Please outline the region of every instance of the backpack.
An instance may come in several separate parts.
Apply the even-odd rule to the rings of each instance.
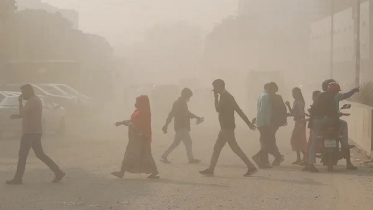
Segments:
[[[287,109],[283,100],[281,96],[277,94],[272,97],[271,96],[272,112],[272,124],[276,126],[283,126],[287,124]]]

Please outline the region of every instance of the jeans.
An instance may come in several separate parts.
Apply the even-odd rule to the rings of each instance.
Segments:
[[[238,155],[241,159],[247,166],[249,169],[255,167],[248,158],[239,146],[236,141],[234,129],[222,129],[219,133],[217,140],[214,146],[214,149],[209,169],[214,170],[221,152],[221,151],[227,142],[228,144],[234,153]]]
[[[339,122],[340,129],[342,137],[341,142],[342,148],[346,148],[347,149],[349,145],[348,142],[349,137],[348,134],[348,125],[346,121],[340,119]]]
[[[279,158],[281,155],[277,146],[276,141],[276,133],[280,127],[276,126],[268,125],[258,128],[258,129],[260,133],[260,137],[261,149],[256,155],[260,156],[260,163],[263,164],[268,164],[269,162],[268,158],[268,154],[272,154],[275,158]]]
[[[170,146],[165,152],[162,156],[167,157],[183,140],[183,144],[184,143],[189,161],[194,160],[193,154],[192,151],[192,140],[188,129],[180,129],[182,130],[178,130],[175,135],[174,141]]]
[[[61,173],[61,172],[60,168],[56,165],[54,161],[47,156],[44,152],[42,147],[41,140],[42,134],[40,133],[26,133],[22,135],[20,146],[19,154],[19,158],[17,167],[17,171],[15,177],[16,180],[21,180],[23,176],[25,170],[27,158],[30,150],[31,148],[33,149],[36,156],[36,157],[46,164],[55,174]]]
[[[315,164],[316,162],[316,154],[319,143],[321,133],[326,127],[335,125],[335,121],[333,118],[327,117],[326,118],[314,119],[313,122],[313,135],[312,133],[313,138],[309,153],[309,164]]]

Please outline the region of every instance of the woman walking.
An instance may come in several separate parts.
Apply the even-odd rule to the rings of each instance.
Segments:
[[[302,94],[301,89],[296,87],[292,90],[292,94],[294,99],[293,107],[291,107],[289,102],[285,102],[289,110],[290,114],[294,117],[295,125],[292,133],[291,142],[292,148],[297,154],[297,158],[295,162],[292,163],[295,164],[300,164],[302,161],[300,154],[301,152],[303,155],[303,159],[305,156],[305,152],[307,147],[306,132],[305,110],[305,102]]]
[[[136,109],[132,115],[130,120],[126,120],[121,122],[117,122],[116,126],[124,125],[129,127],[128,136],[129,140],[124,157],[120,171],[116,172],[112,172],[111,174],[119,178],[123,178],[125,172],[134,173],[138,174],[141,173],[150,174],[149,178],[159,178],[158,174],[159,174],[154,160],[152,156],[151,149],[152,132],[151,129],[151,117],[150,104],[148,96],[142,95],[137,98],[135,105]]]

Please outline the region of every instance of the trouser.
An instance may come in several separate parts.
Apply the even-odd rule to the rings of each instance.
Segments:
[[[31,148],[33,149],[36,156],[36,157],[46,164],[55,174],[61,173],[61,172],[60,168],[56,165],[54,161],[47,156],[44,152],[42,147],[41,140],[42,134],[40,133],[26,133],[22,135],[20,146],[19,155],[19,157],[15,179],[19,180],[22,179],[25,170],[27,158],[30,150]]]
[[[165,152],[162,156],[166,157],[179,145],[182,140],[184,143],[189,161],[194,160],[193,154],[192,151],[192,140],[188,129],[183,129],[176,131],[175,137],[173,142]]]
[[[348,141],[349,138],[348,133],[348,125],[346,121],[340,119],[339,122],[340,129],[342,137],[341,142],[342,148],[346,148],[346,150],[349,146]]]
[[[258,129],[260,133],[260,137],[261,149],[257,154],[260,158],[260,163],[263,164],[268,164],[269,162],[268,154],[272,155],[276,158],[280,157],[281,155],[277,146],[276,141],[276,133],[280,127],[271,125],[267,125],[259,128]]]
[[[319,143],[321,133],[323,130],[324,129],[329,126],[333,126],[335,124],[335,120],[333,118],[327,117],[326,118],[316,119],[313,120],[313,132],[312,137],[313,135],[312,142],[309,153],[309,164],[315,164],[316,162],[316,154]]]
[[[309,159],[309,155],[311,144],[312,146],[313,136],[313,130],[312,128],[310,129],[309,138],[307,144],[306,153],[305,151],[304,157],[304,161],[308,163]]]
[[[227,143],[235,154],[237,154],[247,166],[248,168],[252,168],[255,167],[248,158],[239,146],[236,141],[234,129],[222,129],[219,133],[217,140],[214,146],[214,149],[209,169],[214,170],[216,166],[221,151],[225,145]]]

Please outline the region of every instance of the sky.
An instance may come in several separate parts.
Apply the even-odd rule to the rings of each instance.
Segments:
[[[185,21],[202,28],[206,34],[211,31],[216,24],[220,23],[222,19],[231,15],[236,15],[238,10],[238,0],[41,0],[44,2],[60,8],[79,10],[80,16],[80,29],[86,32],[102,35],[108,39],[110,43],[129,44],[135,42],[141,41],[144,35],[145,31],[153,26],[161,24],[171,24],[180,21]]]

